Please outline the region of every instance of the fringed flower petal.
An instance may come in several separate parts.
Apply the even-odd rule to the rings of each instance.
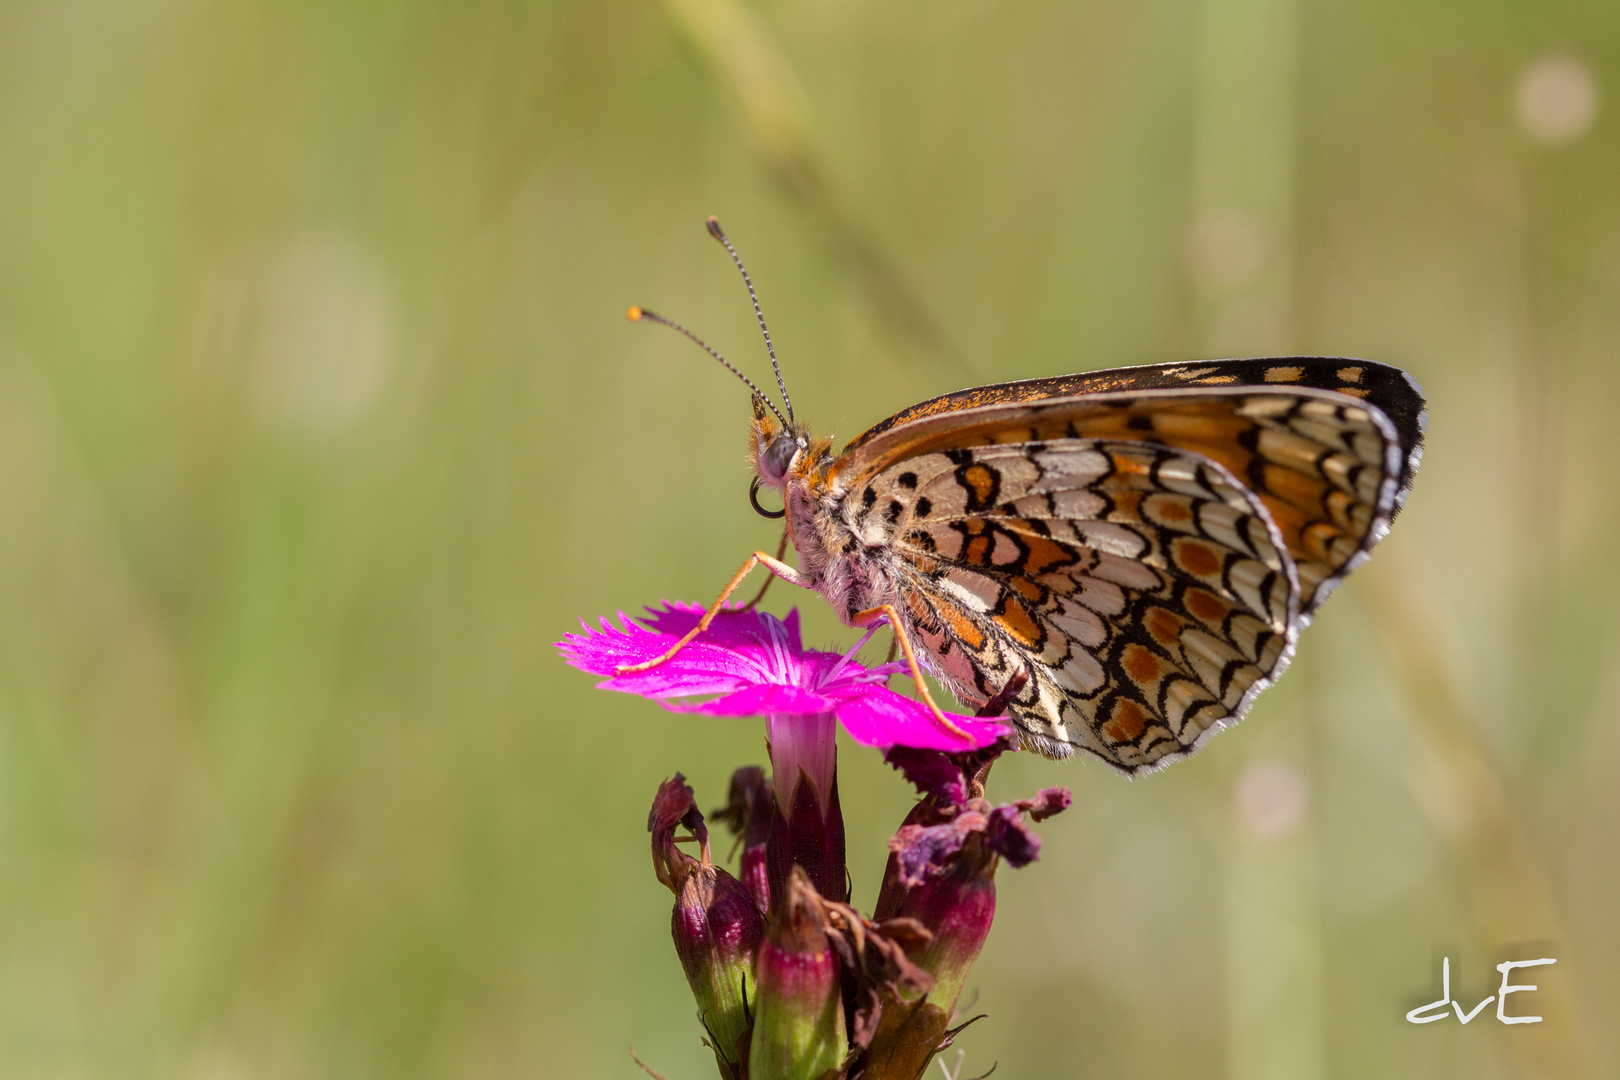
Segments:
[[[675,603],[652,609],[638,621],[620,617],[620,627],[603,618],[600,630],[568,635],[557,645],[571,665],[607,678],[598,686],[660,700],[673,711],[719,716],[835,714],[855,742],[881,748],[904,746],[946,751],[967,751],[997,744],[1010,730],[1004,721],[946,714],[950,722],[968,735],[965,739],[946,730],[922,703],[890,690],[881,683],[896,671],[894,664],[868,669],[845,655],[802,648],[796,610],[784,620],[752,609],[721,610],[709,627],[670,659],[648,670],[620,675],[618,669],[657,659],[700,623],[704,610],[694,605]],[[710,698],[700,702],[670,702],[675,698]]]

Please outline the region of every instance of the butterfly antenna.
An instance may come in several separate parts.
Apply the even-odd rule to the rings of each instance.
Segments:
[[[751,278],[730,241],[724,233],[716,217],[710,216],[707,220],[708,231],[726,248],[742,276],[751,299],[766,345],[788,416],[793,418],[793,410],[774,349]]]
[[[632,321],[646,321],[661,324],[678,332],[699,346],[749,387],[755,397],[764,403],[782,424],[785,429],[789,426],[788,421],[756,384],[698,336],[677,322],[640,307],[631,307],[628,312],[628,318]]]

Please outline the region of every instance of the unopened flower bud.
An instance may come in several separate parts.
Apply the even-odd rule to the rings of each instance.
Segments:
[[[836,1075],[846,1057],[848,1045],[841,998],[838,959],[828,941],[821,901],[802,868],[794,867],[787,879],[757,957],[757,993],[749,1066],[749,1080],[811,1080]]]
[[[754,996],[753,962],[764,931],[762,914],[749,890],[722,868],[711,862],[706,827],[684,778],[679,773],[660,787],[649,818],[654,864],[658,877],[676,896],[672,919],[672,936],[723,1077],[732,1080],[743,1076],[751,1034],[750,1003]],[[694,858],[677,848],[674,834],[677,826],[685,826],[700,845],[700,858]]]
[[[996,909],[995,854],[985,842],[981,829],[987,822],[983,814],[964,810],[944,824],[924,826],[918,820],[939,821],[941,810],[931,797],[918,804],[891,844],[891,855],[874,918],[910,917],[928,929],[933,936],[912,953],[912,961],[935,980],[926,997],[895,997],[886,1002],[868,1055],[867,1072],[874,1080],[920,1076],[932,1058],[950,1042],[949,1024],[965,982],[988,936]],[[953,826],[963,827],[966,836],[959,838]]]
[[[873,917],[878,919],[912,918],[932,935],[911,954],[911,960],[934,979],[927,996],[887,1002],[869,1052],[867,1074],[874,1080],[916,1077],[950,1040],[949,1021],[960,994],[991,929],[996,903],[995,871],[1001,860],[1020,867],[1035,859],[1040,843],[1023,819],[1041,820],[1069,806],[1069,792],[1050,788],[1034,798],[996,807],[984,798],[984,780],[999,748],[959,755],[895,748],[888,757],[924,794],[890,843],[891,855]]]
[[[1001,859],[1018,868],[1034,860],[1041,844],[1023,817],[1039,821],[1068,807],[1071,795],[1065,788],[1044,789],[1035,798],[995,807],[979,796],[956,806],[942,805],[934,795],[924,800],[914,813],[923,820],[935,819],[934,825],[908,819],[890,842],[891,854],[875,918],[907,917],[916,919],[934,935],[913,959],[935,979],[931,1000],[950,1011],[990,930],[995,908],[994,872]]]
[[[915,963],[935,978],[930,999],[948,1014],[953,1008],[990,931],[996,908],[995,865],[996,855],[980,833],[970,833],[936,875],[925,877],[907,889],[894,913],[878,910],[876,917],[907,917],[915,919],[932,932],[932,938],[912,957]],[[982,816],[969,812],[958,816],[971,828],[984,822]]]

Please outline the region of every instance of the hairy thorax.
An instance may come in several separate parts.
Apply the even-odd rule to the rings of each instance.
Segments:
[[[785,489],[790,537],[799,556],[800,570],[849,625],[857,613],[889,603],[901,609],[899,582],[904,573],[890,547],[887,523],[869,518],[865,521],[847,504],[842,492],[808,478],[793,478]]]

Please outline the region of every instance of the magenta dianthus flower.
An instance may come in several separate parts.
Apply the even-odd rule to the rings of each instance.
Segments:
[[[1004,721],[950,716],[965,738],[944,730],[926,706],[883,685],[904,666],[891,663],[868,669],[853,659],[862,642],[845,654],[804,649],[795,610],[785,620],[751,609],[723,609],[707,630],[669,660],[645,671],[616,674],[623,668],[660,657],[702,618],[703,608],[679,603],[653,609],[639,623],[620,616],[621,628],[603,618],[601,630],[568,636],[558,645],[571,665],[609,678],[598,686],[657,699],[670,710],[716,716],[765,715],[774,795],[765,877],[768,903],[780,898],[792,866],[802,866],[821,896],[838,903],[848,899],[843,825],[836,776],[836,727],[840,722],[854,741],[869,746],[968,751],[996,743],[1009,731]]]
[[[1061,788],[998,807],[987,801],[984,784],[993,760],[1016,745],[1016,731],[1001,719],[939,714],[884,685],[907,666],[895,662],[867,668],[854,659],[870,632],[845,654],[804,649],[796,610],[783,619],[747,608],[722,609],[706,630],[670,656],[671,648],[699,625],[704,609],[677,602],[567,637],[557,645],[570,665],[606,678],[599,687],[650,697],[673,711],[718,716],[764,715],[771,772],[747,767],[734,773],[727,803],[713,814],[735,831],[742,849],[739,878],[712,864],[703,818],[680,774],[661,785],[649,823],[658,878],[677,894],[672,933],[724,1080],[914,1080],[961,1029],[950,1024],[959,995],[994,919],[996,865],[1023,866],[1036,857],[1039,842],[1023,819],[1039,820],[1069,805]],[[874,922],[851,907],[836,765],[836,730],[841,723],[854,742],[882,749],[923,795],[893,840]],[[1026,682],[1021,674],[985,710],[992,710]],[[684,840],[700,845],[697,858],[675,846]]]
[[[600,630],[568,635],[559,646],[569,664],[593,674],[609,676],[599,687],[656,699],[673,711],[722,716],[833,714],[856,743],[882,748],[896,745],[956,752],[989,746],[1009,730],[1005,722],[948,714],[948,718],[972,738],[967,742],[941,729],[924,704],[885,687],[887,679],[906,670],[902,662],[865,668],[848,654],[807,650],[801,645],[797,610],[790,611],[785,620],[749,608],[720,611],[708,630],[669,661],[646,671],[616,677],[618,668],[657,658],[699,622],[703,608],[679,602],[648,610],[648,615],[637,622],[620,615],[622,630],[603,617]],[[701,704],[674,700],[717,694]]]

